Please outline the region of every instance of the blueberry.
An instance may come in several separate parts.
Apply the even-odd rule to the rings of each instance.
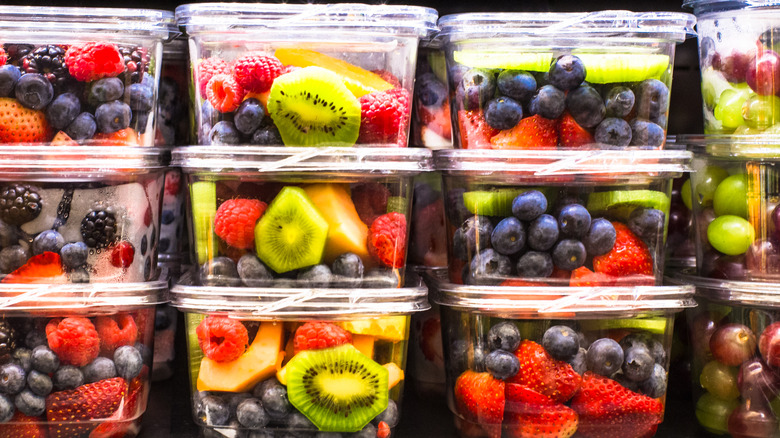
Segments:
[[[25,74],[17,81],[14,92],[16,98],[25,107],[35,110],[41,110],[47,106],[52,100],[54,96],[54,90],[52,85],[42,74],[32,73]]]
[[[523,117],[523,112],[521,104],[514,100],[508,97],[498,97],[488,102],[484,112],[485,122],[492,128],[500,130],[506,130],[515,126]]]
[[[129,101],[129,106],[133,111],[144,112],[150,111],[154,106],[154,92],[153,85],[142,83],[136,83],[131,85],[128,87]]]
[[[450,221],[455,224],[463,222],[464,218],[468,218],[471,214],[465,206],[463,195],[466,189],[460,188],[451,188],[446,192],[445,207],[445,212]]]
[[[663,128],[657,124],[643,120],[636,119],[631,121],[629,125],[632,132],[631,146],[640,146],[652,148],[657,148],[663,145],[665,138],[665,134]]]
[[[568,360],[568,363],[573,367],[574,371],[581,375],[587,371],[587,362],[586,364],[587,350],[584,348],[580,347],[575,355]]]
[[[39,346],[48,346],[46,334],[42,331],[38,330],[31,330],[25,337],[25,344],[29,349],[33,349]]]
[[[521,333],[515,324],[507,321],[506,321],[493,325],[489,330],[487,336],[487,345],[489,350],[492,351],[499,349],[512,352],[516,350],[520,344],[521,340]]]
[[[359,431],[348,435],[349,438],[375,438],[377,435],[377,427],[371,423],[369,423]]]
[[[114,352],[113,357],[117,375],[127,380],[131,380],[139,374],[142,368],[143,364],[141,353],[132,346],[126,346],[128,345],[117,348]]]
[[[622,371],[618,371],[618,372],[610,377],[619,384],[630,391],[635,392],[639,392],[639,387],[638,383],[628,379]]]
[[[77,96],[71,93],[65,93],[56,97],[51,103],[46,110],[46,117],[51,127],[56,130],[64,130],[72,123],[81,112],[81,104]]]
[[[547,199],[544,194],[536,190],[530,190],[520,194],[513,200],[512,207],[512,214],[520,220],[529,222],[534,220],[544,213],[547,209],[548,205]]]
[[[666,361],[666,351],[662,343],[654,339],[650,336],[644,333],[632,333],[623,337],[620,342],[621,347],[625,350],[633,346],[638,346],[647,348],[656,363],[664,365]]]
[[[633,210],[630,216],[627,225],[632,232],[649,244],[660,242],[662,238],[664,229],[665,219],[664,213],[660,210],[652,208],[646,208],[640,207]]]
[[[5,394],[12,395],[19,393],[25,386],[26,375],[22,367],[14,363],[6,363],[0,367],[0,392]]]
[[[272,123],[268,123],[256,130],[252,135],[250,143],[254,145],[267,146],[278,146],[283,145],[282,139],[277,127]]]
[[[282,385],[274,378],[270,378],[260,383],[253,389],[253,394],[256,398],[260,399],[266,411],[272,419],[283,419],[292,409],[288,399],[286,387]]]
[[[49,374],[55,372],[60,365],[60,361],[57,355],[49,348],[45,345],[38,345],[32,349],[31,360],[32,368],[42,373]]]
[[[215,426],[224,425],[228,423],[230,416],[229,409],[226,402],[218,396],[209,394],[209,395],[204,396],[197,401],[195,408],[195,417],[202,423],[206,425]]]
[[[71,270],[68,274],[71,283],[78,284],[85,284],[90,283],[90,277],[89,273],[86,268],[78,268]]]
[[[371,424],[377,425],[381,422],[385,422],[390,428],[397,426],[400,418],[398,406],[394,400],[390,399],[389,398],[387,406],[384,411],[383,411],[372,420]]]
[[[261,401],[255,398],[248,398],[239,403],[236,409],[236,416],[239,423],[246,428],[254,429],[261,428],[267,425],[270,419],[263,407]]]
[[[617,342],[609,338],[600,338],[592,343],[588,349],[586,360],[588,369],[597,374],[608,377],[618,371],[622,366],[624,357],[623,350]]]
[[[491,352],[485,357],[485,369],[496,378],[504,380],[513,377],[518,373],[520,366],[520,361],[515,355],[507,351],[498,349]]]
[[[616,239],[616,232],[614,226],[607,220],[603,218],[597,218],[592,221],[588,232],[583,239],[583,243],[589,256],[597,256],[605,254],[612,250]]]
[[[636,96],[637,118],[641,118],[656,123],[661,122],[661,117],[665,115],[667,110],[669,94],[669,89],[664,83],[656,79],[646,79],[637,86],[635,92]]]
[[[609,117],[624,118],[630,114],[635,104],[635,95],[630,88],[623,86],[616,86],[611,88],[610,88],[605,97],[606,116]]]
[[[77,388],[85,383],[84,374],[76,367],[67,365],[59,368],[53,375],[53,386],[59,391]]]
[[[127,128],[130,124],[132,112],[130,106],[123,102],[117,100],[102,104],[95,109],[95,117],[98,131],[102,133],[112,133]]]
[[[542,339],[542,346],[555,360],[569,361],[576,355],[579,350],[579,341],[577,332],[567,326],[559,325],[548,328],[545,332]]]
[[[594,137],[597,142],[607,145],[616,146],[628,146],[631,142],[631,128],[625,120],[618,118],[605,118],[596,128]]]
[[[337,257],[332,264],[332,270],[334,275],[336,275],[351,278],[362,278],[364,273],[364,266],[360,257],[353,253],[347,252],[349,253],[344,253]]]
[[[65,130],[65,133],[74,140],[79,141],[92,138],[97,130],[97,126],[95,116],[87,112],[81,112]]]
[[[19,245],[13,245],[0,250],[0,273],[8,274],[25,264],[30,256],[28,250]]]
[[[531,100],[529,104],[529,110],[531,114],[537,114],[544,118],[555,119],[561,116],[565,108],[565,93],[552,85],[545,85],[540,88]]]
[[[210,145],[235,145],[241,143],[241,135],[232,122],[228,121],[218,121],[213,127],[209,133]]]
[[[569,204],[562,208],[558,216],[558,221],[561,235],[577,238],[585,236],[590,229],[591,221],[591,216],[587,209],[580,204]]]
[[[486,248],[490,240],[490,236],[493,230],[493,225],[487,217],[481,216],[469,216],[455,232],[453,236],[453,247],[454,255],[462,260],[470,260],[471,256]]]
[[[200,280],[202,285],[213,286],[228,286],[232,287],[239,286],[241,282],[235,262],[231,259],[225,256],[221,256],[207,261],[201,266],[200,273]]]
[[[5,423],[9,421],[14,416],[15,408],[14,404],[7,396],[0,394],[0,423]]]
[[[53,384],[51,378],[47,375],[35,370],[31,370],[27,375],[27,384],[31,391],[36,394],[40,396],[46,396],[51,392],[53,388]]]
[[[639,391],[652,398],[657,398],[662,396],[666,393],[667,387],[667,372],[661,364],[656,363],[653,368],[651,375],[647,380],[639,383]]]
[[[95,81],[90,84],[87,94],[87,100],[91,105],[96,106],[100,105],[100,104],[120,99],[124,93],[124,83],[118,78],[103,78]]]
[[[499,253],[505,255],[512,255],[521,251],[525,245],[525,231],[522,222],[514,217],[507,217],[499,222],[495,227],[491,235],[491,246]]]
[[[327,288],[330,283],[332,275],[330,268],[324,264],[319,264],[308,268],[307,268],[299,272],[297,279],[301,287],[316,288]]]
[[[585,79],[586,72],[584,64],[578,56],[570,55],[563,55],[556,59],[550,67],[548,77],[551,84],[562,90],[566,91],[573,90],[579,86]]]
[[[544,278],[548,277],[552,274],[554,267],[552,258],[549,253],[534,251],[529,251],[520,257],[517,263],[517,274],[519,277],[534,278]]]
[[[94,361],[81,368],[86,383],[93,383],[102,380],[117,377],[117,373],[115,364],[111,359],[104,357],[97,357]]]
[[[440,107],[447,98],[448,94],[447,86],[440,81],[433,73],[427,72],[420,76],[415,83],[415,98],[424,106],[436,108]]]
[[[18,410],[20,412],[25,415],[34,417],[42,415],[46,410],[46,405],[45,398],[32,392],[30,389],[25,389],[16,396],[14,400],[14,404]]]
[[[635,382],[639,382],[648,379],[652,374],[655,363],[648,349],[642,346],[632,346],[624,351],[624,360],[622,366],[622,370],[627,379]]]
[[[162,224],[167,225],[172,224],[175,219],[175,213],[171,210],[163,210],[161,217]]]
[[[293,436],[303,438],[308,438],[310,434],[317,430],[317,427],[304,415],[300,412],[294,411],[285,418],[286,428],[287,430],[292,432]]]
[[[33,254],[38,255],[44,252],[50,252],[59,253],[65,243],[64,237],[58,232],[54,230],[45,230],[36,236],[33,241],[32,246]]]
[[[493,98],[496,87],[496,81],[494,73],[490,70],[476,69],[471,69],[463,74],[461,81],[457,85],[455,93],[457,99],[463,109],[468,110],[474,110],[483,108],[489,99]]]
[[[161,237],[159,244],[158,251],[161,253],[166,253],[170,246],[170,239],[166,237]]]
[[[260,101],[254,98],[249,98],[242,102],[234,113],[234,124],[236,129],[242,133],[247,134],[251,134],[260,127],[261,124],[265,115],[265,111]]]
[[[21,72],[18,67],[8,64],[0,67],[0,97],[10,97],[13,92],[16,85],[21,76]]]
[[[583,85],[568,93],[566,100],[566,105],[570,113],[576,122],[581,126],[585,128],[592,128],[598,125],[605,118],[606,112],[606,108],[600,94],[592,87]]]
[[[20,366],[26,372],[24,373],[29,373],[32,369],[32,362],[31,357],[32,353],[31,349],[20,347],[13,351],[12,356],[12,362]]]
[[[237,266],[237,273],[244,285],[251,287],[262,287],[269,286],[273,279],[272,271],[254,255],[249,253],[243,255],[239,260]]]
[[[528,103],[536,91],[537,87],[537,82],[533,75],[525,71],[519,70],[504,70],[498,75],[497,82],[498,90],[500,94],[511,98],[522,103]]]
[[[572,271],[584,265],[587,255],[585,247],[582,242],[572,239],[563,239],[554,246],[552,253],[553,264],[560,269],[566,271]]]
[[[479,252],[472,260],[470,266],[470,273],[469,284],[498,284],[512,273],[512,262],[508,257],[499,253],[490,247]]]
[[[530,248],[539,251],[546,251],[550,249],[558,239],[560,232],[557,219],[547,214],[542,214],[529,224],[527,231],[527,243]]]

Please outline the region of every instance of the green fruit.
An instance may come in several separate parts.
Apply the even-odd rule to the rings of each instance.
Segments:
[[[671,330],[669,318],[663,317],[648,317],[644,318],[620,319],[586,320],[581,320],[581,328],[586,331],[597,330],[630,329],[647,332],[649,333],[662,335]]]
[[[696,404],[695,414],[698,421],[701,426],[708,431],[715,434],[724,434],[728,432],[728,419],[733,410],[737,408],[739,402],[736,400],[725,401],[721,400],[709,393],[705,393],[699,399]]]
[[[702,170],[695,173],[694,178],[696,181],[696,193],[695,197],[698,204],[705,207],[710,206],[712,203],[715,192],[720,183],[725,179],[729,177],[728,171],[718,166],[711,165],[706,167]],[[690,188],[688,191],[690,197]]]
[[[733,215],[748,219],[748,187],[748,180],[746,174],[736,174],[723,179],[714,191],[712,202],[715,214],[718,216],[727,215]]]
[[[670,199],[665,193],[651,190],[617,190],[619,191],[594,192],[589,195],[586,208],[593,214],[619,208],[629,207],[632,209],[638,207],[654,208],[663,212],[668,215],[670,204]]]
[[[345,344],[337,347],[314,350],[305,350],[295,355],[286,366],[287,390],[290,403],[308,418],[320,431],[341,432],[357,432],[385,409],[388,404],[388,370],[361,353],[352,344]]]
[[[597,84],[602,84],[626,82],[640,82],[647,79],[661,79],[670,69],[670,59],[667,55],[657,54],[580,54],[576,54],[583,62],[586,70],[585,81]]]
[[[273,200],[255,227],[255,240],[257,256],[270,268],[277,273],[282,273],[320,263],[325,247],[329,228],[328,224],[301,187],[285,186]]]
[[[532,189],[501,188],[487,191],[469,191],[463,193],[464,204],[470,213],[477,215],[490,216],[498,216],[507,217],[512,215],[512,205],[513,201],[518,195]]]
[[[524,53],[500,52],[487,52],[480,50],[463,50],[461,51],[454,51],[453,56],[455,62],[473,68],[508,69],[513,69],[530,71],[535,72],[548,72],[553,59],[553,52],[542,52],[538,53],[528,52]]]
[[[689,177],[683,184],[680,190],[680,194],[684,205],[685,205],[688,210],[692,210],[691,189],[691,181]]]
[[[446,60],[443,52],[439,51],[432,51],[428,53],[427,59],[431,70],[434,74],[442,83],[447,84],[447,73]]]
[[[701,82],[702,95],[705,105],[709,108],[713,108],[718,102],[719,98],[724,90],[733,88],[732,84],[726,80],[722,73],[710,67],[702,71],[701,76],[702,84]]]
[[[215,218],[217,207],[216,190],[216,186],[214,182],[206,181],[199,181],[191,184],[190,189],[190,195],[192,212],[193,230],[195,242],[195,248],[198,264],[202,264],[209,260],[215,258],[218,250],[218,241],[216,236],[213,231]]]
[[[408,207],[408,203],[407,198],[403,197],[392,196],[388,197],[386,211],[387,213],[394,212],[400,213],[402,214],[406,214]]]
[[[192,313],[188,312],[185,315],[185,332],[187,339],[187,343],[189,363],[189,370],[191,378],[193,381],[197,378],[202,360],[204,356],[200,346],[198,337],[196,334],[196,330],[199,324],[206,318],[205,314]]]
[[[742,111],[745,102],[751,93],[747,91],[730,88],[723,91],[713,112],[716,119],[720,121],[723,129],[727,129],[732,130],[740,126],[745,124]]]
[[[278,129],[285,146],[353,146],[358,138],[361,119],[361,106],[359,101],[349,90],[338,75],[322,67],[307,67],[282,75],[274,80],[268,99],[268,112]]]
[[[725,365],[713,359],[704,366],[700,375],[699,380],[702,387],[710,393],[720,399],[725,400],[734,400],[738,398],[740,394],[737,384],[737,368]]]
[[[710,223],[707,229],[707,237],[709,242],[713,248],[722,253],[728,255],[737,255],[744,254],[748,249],[756,236],[752,225],[746,220],[740,217],[732,215],[724,215],[716,218]]]
[[[761,130],[769,128],[780,121],[780,99],[776,96],[766,96],[752,95],[746,101],[743,106],[743,118],[749,127]]]

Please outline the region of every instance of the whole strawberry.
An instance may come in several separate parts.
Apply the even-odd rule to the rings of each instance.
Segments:
[[[653,260],[645,243],[638,237],[625,225],[616,221],[612,223],[616,231],[616,240],[612,249],[609,253],[599,256],[594,257],[593,261],[594,271],[615,277],[622,277],[634,275],[638,275],[653,276]]]
[[[113,415],[120,407],[127,390],[127,382],[119,377],[86,384],[72,390],[53,392],[46,397],[46,416],[49,423],[49,438],[68,438],[86,435],[96,424],[87,420],[107,418]]]
[[[236,199],[230,199],[222,203],[217,210],[215,217],[215,233],[224,241],[235,248],[244,249],[248,249],[253,247],[255,238],[254,233],[255,226],[268,205],[256,199],[248,199],[238,198]]]
[[[361,109],[361,122],[358,143],[391,143],[406,147],[406,129],[409,117],[409,94],[404,88],[397,88],[386,91],[370,93],[360,97]]]
[[[476,372],[468,370],[458,377],[454,387],[454,396],[458,414],[471,422],[480,424],[490,438],[501,438],[501,424],[503,420],[505,403],[505,382],[495,378],[487,372]]]
[[[556,121],[544,118],[539,115],[535,115],[523,119],[511,129],[501,131],[490,140],[494,148],[499,149],[546,149],[555,148],[558,143],[558,135],[556,127]]]
[[[391,212],[378,217],[372,224],[369,231],[368,242],[368,250],[373,258],[387,267],[400,268],[405,265],[405,260],[407,240],[407,222],[404,215],[396,212]]]
[[[125,68],[124,59],[117,46],[113,44],[101,42],[90,42],[88,43],[70,46],[65,54],[65,63],[67,64],[70,75],[79,81],[85,82],[89,82],[108,77],[115,77],[124,72]]]
[[[577,431],[578,419],[577,415],[572,409],[522,385],[507,383],[505,389],[504,436],[512,438],[567,438],[571,436]]]
[[[237,83],[247,91],[257,93],[262,93],[269,90],[275,78],[281,74],[283,66],[281,62],[275,57],[266,55],[246,55],[236,60],[233,66],[233,75]]]
[[[515,350],[514,354],[520,361],[520,369],[518,373],[507,381],[509,382],[522,385],[546,396],[557,402],[563,403],[569,400],[579,389],[581,382],[581,378],[568,363],[553,359],[549,354],[540,344],[526,339],[522,341],[519,347]]]
[[[0,98],[0,142],[5,143],[31,143],[48,141],[51,136],[51,130],[43,111],[38,111],[26,108],[20,104],[17,100],[9,98]]]

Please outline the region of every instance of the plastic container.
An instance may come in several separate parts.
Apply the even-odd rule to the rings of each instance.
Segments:
[[[507,281],[531,282],[540,286],[633,285],[660,285],[664,266],[664,246],[669,210],[672,179],[688,169],[690,153],[683,151],[533,151],[489,151],[443,150],[434,152],[435,168],[442,173],[448,236],[448,262],[451,283],[497,285]]]
[[[0,326],[3,338],[2,351],[3,394],[0,398],[3,408],[0,433],[9,436],[56,436],[71,438],[89,435],[102,436],[135,437],[138,433],[150,391],[150,369],[152,365],[152,353],[154,306],[162,301],[168,284],[161,282],[104,285],[62,285],[43,287],[39,285],[3,285]]]
[[[190,97],[188,92],[189,82],[189,75],[188,48],[186,38],[179,37],[163,45],[163,52],[160,85],[157,102],[158,121],[156,125],[157,135],[155,140],[158,146],[183,146],[191,143],[190,138],[191,133],[189,112],[190,108]]]
[[[146,147],[123,147],[97,148],[86,146],[0,146],[0,263],[1,283],[132,283],[153,280],[157,275],[157,256],[164,169],[160,150]]]
[[[667,124],[675,45],[693,33],[695,17],[689,14],[665,12],[599,11],[590,13],[470,13],[443,16],[439,22],[447,56],[456,147],[467,149],[480,148],[508,149],[515,148],[597,147],[620,148],[631,146],[659,149],[663,147]]]
[[[408,371],[408,379],[412,388],[419,399],[444,403],[446,388],[444,354],[442,344],[440,311],[438,304],[432,302],[429,310],[412,315],[410,331],[409,352],[407,367]],[[437,268],[427,269],[415,266],[414,271],[424,277],[429,275],[438,280],[446,280],[447,274],[446,269]],[[433,280],[425,280],[426,285]]]
[[[185,257],[189,249],[185,218],[186,212],[186,197],[187,191],[179,168],[169,168],[165,174],[165,182],[162,200],[159,249],[161,258],[165,259]]]
[[[200,266],[199,279],[201,285],[273,287],[397,287],[403,284],[410,215],[413,177],[430,168],[430,151],[424,149],[312,148],[269,148],[240,146],[229,148],[193,147],[176,149],[173,153],[173,164],[182,167],[190,194],[191,246],[194,261]]]
[[[175,286],[172,291],[172,303],[184,313],[187,331],[193,414],[197,424],[227,437],[247,431],[273,433],[315,434],[319,431],[346,433],[369,429],[365,433],[375,436],[378,429],[388,435],[400,419],[410,315],[429,308],[424,287],[368,290],[364,289],[253,289]],[[223,348],[221,353],[201,337],[212,335],[222,326],[237,336],[248,336],[247,350]],[[337,393],[322,395],[321,404],[307,396],[307,391],[331,391]],[[326,370],[326,366],[339,371],[339,377]],[[253,410],[259,398],[264,408]],[[317,344],[327,347],[319,349],[307,349]],[[362,383],[354,374],[365,376]],[[356,398],[361,401],[344,407]],[[323,336],[318,344],[317,331]]]
[[[693,215],[690,194],[690,174],[686,173],[673,180],[671,201],[669,217],[669,227],[665,249],[667,268],[684,269],[696,266],[695,230],[693,226]],[[687,150],[687,146],[677,141],[677,137],[671,136],[667,139],[666,149]]]
[[[630,437],[653,436],[664,415],[668,365],[675,313],[694,305],[692,287],[576,288],[498,287],[463,286],[441,283],[431,287],[431,299],[440,304],[449,407],[455,415],[455,425],[464,436],[520,436],[572,435]]]
[[[694,156],[690,188],[696,233],[697,265],[701,276],[734,280],[769,280],[780,277],[780,242],[776,231],[780,208],[776,206],[780,200],[780,163],[772,139],[768,144],[763,137],[704,136],[689,139]]]
[[[189,35],[196,126],[199,144],[225,145],[236,144],[303,146],[374,146],[407,147],[412,92],[418,41],[434,31],[437,14],[433,9],[411,6],[348,4],[271,4],[205,3],[182,5],[176,9],[177,21]],[[244,98],[258,99],[242,105]],[[373,102],[382,108],[372,108]]]
[[[411,142],[413,146],[427,147],[433,149],[448,149],[453,147],[452,134],[452,126],[450,114],[450,102],[446,62],[441,39],[433,37],[420,42],[417,58],[411,127]]]
[[[776,353],[776,337],[780,319],[780,309],[777,298],[778,283],[743,282],[678,275],[676,279],[696,286],[697,308],[686,311],[691,345],[692,363],[692,390],[697,422],[703,429],[720,435],[743,436],[748,431],[754,436],[773,436],[777,431],[776,398],[778,390],[778,365]]]
[[[436,172],[427,172],[419,175],[414,179],[414,189],[408,258],[410,264],[431,268],[447,266],[447,234],[445,226],[444,200],[441,188],[441,175]]]
[[[154,359],[151,378],[153,382],[165,380],[173,376],[174,370],[176,332],[179,318],[178,311],[167,303],[156,306],[155,313],[154,348]],[[173,256],[167,257],[161,256],[158,265],[161,281],[166,281],[170,284],[175,284],[179,281],[183,260]]]
[[[161,10],[22,6],[4,9],[0,16],[3,45],[3,83],[0,102],[6,115],[0,122],[0,143],[74,144],[154,146],[155,98],[159,81],[162,42],[170,37],[173,13]],[[17,129],[18,118],[27,118],[25,129]]]

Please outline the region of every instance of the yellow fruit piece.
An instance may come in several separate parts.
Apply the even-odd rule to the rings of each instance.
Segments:
[[[338,322],[337,324],[354,335],[370,335],[380,339],[397,342],[407,339],[408,317],[400,315],[394,316]]]
[[[391,362],[383,365],[388,371],[388,389],[392,389],[395,386],[402,380],[404,380],[404,371],[399,368],[395,363]]]
[[[341,184],[322,183],[305,186],[303,189],[318,211],[323,212],[323,217],[329,226],[323,257],[325,263],[330,264],[339,256],[347,252],[352,252],[359,256],[367,267],[375,265],[367,250],[368,227],[360,219],[346,186]]]
[[[395,88],[379,76],[371,72],[342,60],[311,50],[294,48],[280,48],[276,50],[275,55],[283,64],[301,67],[318,66],[329,70],[339,75],[343,80],[346,87],[358,98],[369,93],[379,91],[384,91]]]
[[[359,351],[364,355],[370,358],[373,358],[374,346],[375,339],[373,336],[369,335],[353,334],[352,339],[352,345]]]
[[[277,379],[281,384],[286,386],[287,384],[286,376],[287,372],[287,366],[285,365],[286,366],[282,367],[277,371],[276,376]]]
[[[251,391],[254,386],[261,381],[277,373],[277,367],[282,361],[285,354],[282,349],[283,333],[283,323],[262,322],[253,342],[239,358],[230,362],[217,362],[204,357],[201,363],[197,380],[197,390],[202,391],[213,391],[244,392]]]

